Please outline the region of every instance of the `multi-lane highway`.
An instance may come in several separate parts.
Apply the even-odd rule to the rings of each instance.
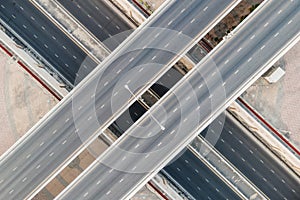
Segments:
[[[227,114],[226,120],[223,127],[222,132],[218,141],[215,145],[216,149],[220,152],[253,183],[271,199],[297,199],[300,195],[300,179],[281,161],[275,156],[261,143],[245,128],[239,124],[235,118]],[[204,131],[200,134],[204,136],[209,132],[213,131],[215,129],[211,129],[206,132]],[[216,122],[215,125],[219,125]],[[218,130],[218,127],[214,128]]]
[[[18,1],[10,0],[0,0],[0,18],[14,30],[19,35],[34,49],[58,71],[69,83],[74,84],[76,78],[81,79],[96,67],[96,63],[86,55],[86,53],[82,50],[47,18],[27,0]],[[81,66],[80,74],[77,73]]]
[[[162,170],[161,173],[172,178],[170,181],[176,181],[172,184],[179,184],[189,193],[185,195],[191,195],[195,199],[240,199],[230,188],[204,164],[190,151],[188,150],[176,160]],[[116,135],[120,136],[138,120],[147,110],[142,106],[139,103],[135,103],[125,112],[118,118],[114,124],[115,129],[112,129]],[[153,91],[161,97],[181,79],[184,76],[172,67],[165,75],[161,77],[153,87],[151,87]]]
[[[217,199],[219,200],[224,199],[228,199],[232,200],[241,198],[236,194],[217,176],[198,158],[189,150],[188,150],[183,153],[183,155],[174,162],[167,166],[162,170],[162,174],[169,176],[174,180],[190,194],[195,199]]]
[[[94,35],[101,41],[104,41],[111,37],[123,32],[124,32],[129,30],[133,28],[127,23],[125,21],[122,17],[116,14],[104,1],[92,0],[76,0],[72,1],[68,0],[57,0],[61,4],[75,17]],[[113,50],[113,47],[107,46],[111,50]]]
[[[122,134],[148,110],[139,103],[137,102],[128,107],[130,108],[121,114],[112,126],[112,130],[115,134],[119,136]],[[151,88],[150,91],[154,93],[157,99],[157,97],[161,97],[180,80],[183,76],[180,72],[173,68],[172,68],[164,74]],[[117,131],[113,131],[113,127],[115,127]],[[152,104],[156,101],[152,102],[148,102]]]
[[[282,199],[286,198],[291,199],[295,198],[295,192],[299,193],[295,186],[299,183],[291,171],[276,158],[255,138],[234,118],[229,114],[226,113],[226,119],[224,123],[218,118],[213,122],[209,129],[206,129],[200,133],[203,137],[214,132],[222,131],[218,142],[214,145],[220,153],[224,155],[227,159],[265,194],[272,199],[280,197]],[[191,195],[196,199],[212,197],[218,191],[224,190],[224,193],[230,193],[230,188],[222,186],[224,183],[216,176],[211,176],[213,173],[205,171],[205,173],[194,173],[200,170],[206,170],[205,165],[195,156],[190,152],[184,154],[177,160],[162,170],[168,174],[178,183]],[[124,113],[116,120],[116,124],[121,132],[116,134],[120,135],[126,131],[136,120],[146,112],[146,109],[137,103],[131,106],[128,111]],[[159,80],[154,88],[157,94],[163,96],[167,91],[170,88],[178,82],[182,76],[178,71],[172,69]],[[201,186],[204,179],[209,179],[209,182],[205,181],[204,182],[210,186],[218,189],[205,191]],[[219,185],[209,185],[211,182],[217,183]],[[210,141],[208,136],[208,142],[214,143],[214,141]]]
[[[300,187],[300,180],[294,173],[277,158],[262,144],[245,128],[239,124],[237,120],[229,114],[225,114],[227,115],[224,125],[218,123],[218,118],[214,121],[214,125],[200,133],[204,137],[209,131],[211,135],[215,131],[220,130],[218,126],[222,126],[222,132],[218,141],[214,146],[224,156],[241,172],[266,195],[271,199],[295,199],[299,198]],[[188,157],[183,153],[182,157],[163,169],[170,174],[175,181],[181,184],[182,187],[197,199],[204,192],[197,188],[201,183],[204,178],[207,178],[205,174],[201,173],[195,173],[195,170],[200,170],[196,166],[200,165],[201,161],[191,153]],[[221,185],[215,185],[216,189]],[[191,169],[192,165],[194,169]],[[180,170],[177,169],[179,166]]]
[[[300,24],[296,22],[300,15],[300,1],[276,0],[278,1],[267,1],[251,15],[232,33],[232,37],[227,39],[216,48],[186,76],[177,85],[172,91],[155,105],[132,127],[123,135],[63,192],[58,198],[69,199],[81,197],[87,199],[113,199],[130,198],[134,192],[153,176],[173,157],[183,149],[210,121],[214,116],[224,110],[228,104],[252,83],[277,60],[279,56],[299,40]],[[300,194],[296,192],[294,196]]]
[[[35,126],[16,144],[5,154],[1,156],[0,171],[0,198],[17,199],[22,199],[39,191],[44,184],[62,170],[62,166],[66,165],[84,149],[84,145],[96,138],[100,130],[105,128],[114,120],[131,104],[136,100],[131,96],[131,92],[137,95],[151,86],[150,80],[156,81],[164,72],[168,70],[179,57],[175,55],[188,50],[192,43],[198,42],[195,38],[202,36],[240,1],[224,0],[207,0],[201,1],[183,0],[168,2],[161,11],[153,15],[143,26],[139,28],[104,61],[101,66],[84,80],[62,101],[52,110],[52,114],[45,116],[42,121]],[[124,89],[124,81],[132,91]],[[143,90],[138,90],[142,85],[146,85]]]

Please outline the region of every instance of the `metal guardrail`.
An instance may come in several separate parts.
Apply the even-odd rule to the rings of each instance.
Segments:
[[[243,199],[268,199],[268,197],[259,189],[246,177],[234,166],[219,152],[208,142],[201,136],[197,136],[189,146],[189,149],[205,164],[219,177],[234,191]]]
[[[0,24],[5,30],[3,31],[17,43],[21,44],[25,48],[27,49],[28,55],[29,55],[40,64],[43,65],[44,69],[51,75],[59,82],[64,84],[66,85],[66,89],[70,91],[72,89],[72,85],[61,73],[40,54],[26,41],[17,33],[6,23],[0,18]],[[53,76],[54,74],[57,76]]]
[[[179,183],[167,172],[166,172],[163,168],[160,172],[162,176],[166,178],[168,182],[168,183],[177,193],[178,194],[184,199],[189,199],[196,200],[185,188],[180,185],[180,183]]]
[[[99,63],[105,59],[109,55],[110,51],[103,43],[99,40],[86,28],[70,13],[58,2],[54,0],[50,2],[52,6],[48,8],[47,5],[40,0],[30,0],[31,3],[38,9],[62,31],[89,56],[97,63]],[[86,41],[81,38],[77,35],[71,33],[76,32],[76,28],[80,30],[80,36],[83,35],[91,41],[91,42]],[[64,16],[64,19],[69,20],[69,24],[64,21],[60,20],[57,13]]]

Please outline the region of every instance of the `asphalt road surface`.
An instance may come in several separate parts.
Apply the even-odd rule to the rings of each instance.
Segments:
[[[264,193],[271,199],[275,199],[280,197],[280,199],[290,199],[295,198],[296,187],[299,183],[291,171],[276,158],[255,138],[251,134],[248,130],[241,126],[239,121],[227,113],[225,123],[218,118],[214,120],[211,126],[200,133],[204,137],[208,135],[208,131],[213,134],[219,130],[223,130],[217,143],[214,145],[220,153],[226,157],[230,162]],[[223,190],[229,193],[231,189],[224,187],[222,181],[216,176],[206,176],[213,174],[212,172],[194,173],[198,171],[203,170],[207,170],[207,167],[201,168],[205,165],[195,156],[190,152],[184,154],[170,165],[164,168],[163,171],[168,174],[178,183],[191,195],[196,199],[210,198],[218,191]],[[137,121],[147,110],[136,102],[116,120],[117,132],[120,136]],[[181,73],[171,70],[161,78],[155,88],[155,92],[161,96],[165,94],[168,89],[162,85],[168,85],[169,89],[182,77]],[[204,179],[212,179],[214,183],[220,184],[212,186],[218,190],[211,190],[205,191],[202,186]],[[214,140],[210,140],[208,136],[208,142],[214,144]],[[210,182],[204,181],[210,187]],[[211,199],[221,199],[215,197]],[[184,161],[189,159],[189,162]]]
[[[79,81],[95,68],[97,64],[90,58],[84,52],[46,17],[27,0],[18,1],[12,0],[0,0],[0,18],[6,23],[46,60],[67,80],[72,84],[74,84],[76,79]],[[80,75],[78,71],[81,66]]]
[[[113,124],[111,128],[112,132],[114,128],[117,129],[113,132],[119,136],[122,134],[147,111],[140,103],[136,102],[129,107],[129,109],[122,113],[118,118]],[[156,96],[161,97],[179,81],[183,76],[180,72],[173,68],[172,68],[167,72],[152,86],[151,85],[151,90]]]
[[[256,138],[233,117],[227,114],[226,121],[223,127],[222,132],[218,141],[214,146],[223,155],[253,183],[265,194],[271,199],[296,199],[300,197],[300,180],[297,176],[265,147],[262,143],[258,142]],[[204,136],[209,132],[213,131],[215,129],[211,129],[206,132],[204,131],[200,134]],[[216,122],[215,126],[219,124]],[[218,127],[214,128],[218,130]]]
[[[96,138],[100,131],[104,129],[122,113],[136,99],[131,97],[131,92],[136,93],[141,86],[157,79],[172,66],[170,61],[177,58],[176,54],[191,46],[191,39],[208,31],[211,23],[216,23],[239,1],[225,0],[207,0],[203,1],[183,0],[181,1],[172,1],[150,21],[146,22],[145,26],[153,28],[138,29],[118,51],[114,51],[101,65],[96,71],[85,79],[71,92],[73,96],[67,97],[53,110],[53,114],[47,116],[37,125],[15,146],[11,149],[9,153],[1,157],[0,170],[0,199],[23,199],[30,194],[41,189],[41,185],[46,183],[49,177],[62,170],[61,166],[68,163],[85,148],[83,144]],[[123,86],[128,84],[130,91]],[[166,31],[165,27],[171,29]],[[166,64],[170,66],[164,68]],[[144,91],[148,88],[144,87]]]
[[[163,169],[162,173],[172,177],[178,183],[195,199],[204,199],[219,200],[224,199],[224,200],[228,199],[232,200],[241,198],[236,194],[217,176],[198,158],[189,150],[188,150],[183,153],[183,155],[174,162]]]
[[[146,182],[152,177],[174,156],[183,149],[185,145],[203,129],[203,125],[208,125],[217,109],[221,111],[225,109],[225,102],[233,101],[232,97],[238,92],[245,90],[243,86],[254,81],[253,77],[262,69],[264,65],[272,60],[280,59],[274,57],[282,48],[286,47],[299,35],[300,24],[296,23],[300,16],[300,1],[276,0],[278,1],[269,1],[253,15],[244,21],[243,25],[234,30],[232,37],[228,39],[212,51],[209,58],[204,59],[173,91],[154,106],[133,126],[123,135],[86,170],[58,196],[62,199],[84,198],[89,199],[128,199]],[[299,198],[299,192],[295,191],[293,197]],[[299,190],[299,187],[289,189]]]
[[[127,33],[131,33],[127,30],[133,29],[130,25],[126,23],[124,19],[113,11],[104,1],[94,0],[72,0],[74,1],[66,0],[58,0],[58,2],[62,4],[73,16],[77,18],[80,23],[84,25],[87,29],[101,41],[105,41],[109,38],[116,35],[126,31]],[[113,46],[107,46],[111,51],[117,46],[111,47]]]

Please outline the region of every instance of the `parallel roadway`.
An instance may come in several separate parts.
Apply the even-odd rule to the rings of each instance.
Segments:
[[[88,57],[86,53],[82,50],[58,28],[45,16],[27,0],[18,1],[12,0],[0,0],[0,18],[16,32],[21,37],[34,49],[48,62],[52,65],[54,70],[58,72],[65,80],[71,84],[75,84],[75,80],[81,79],[94,69],[97,65],[92,59]],[[81,66],[80,74],[77,72]]]
[[[87,29],[101,41],[106,41],[110,38],[114,36],[123,32],[126,33],[126,37],[130,33],[132,28],[122,17],[115,13],[113,9],[109,7],[105,1],[93,0],[72,0],[74,1],[66,0],[58,0],[58,2],[64,6],[73,16],[77,18],[80,23],[84,25]],[[116,47],[107,46],[111,51]]]
[[[276,0],[278,1],[268,1],[251,15],[232,33],[232,37],[227,39],[216,48],[203,60],[183,79],[176,86],[171,93],[164,97],[155,105],[133,126],[123,135],[69,186],[60,194],[59,199],[72,199],[78,197],[86,199],[128,199],[146,182],[151,178],[178,153],[202,130],[219,114],[241,93],[275,62],[285,52],[299,40],[300,26],[297,22],[300,16],[300,1]],[[295,191],[289,195],[298,198],[299,192]],[[299,188],[297,184],[295,189]]]
[[[241,0],[206,0],[202,1],[188,0],[171,1],[159,12],[150,17],[146,23],[132,34],[122,46],[122,44],[94,71],[85,79],[62,101],[15,145],[4,155],[2,155],[0,163],[0,199],[23,199],[34,195],[69,163],[84,149],[86,145],[96,138],[101,131],[108,127],[111,122],[135,101],[130,92],[124,88],[124,81],[135,94],[141,93],[151,86],[150,80],[155,81],[177,61],[181,52],[187,51],[192,44],[197,42],[204,34],[236,5]],[[173,30],[165,31],[165,27]],[[146,85],[142,89],[140,85]]]

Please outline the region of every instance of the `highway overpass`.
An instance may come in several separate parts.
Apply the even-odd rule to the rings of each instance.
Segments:
[[[142,93],[178,60],[180,54],[184,53],[204,35],[232,9],[241,0],[207,0],[203,1],[183,0],[181,1],[168,1],[160,11],[153,15],[122,44],[94,71],[89,75],[62,101],[20,140],[1,157],[0,166],[0,188],[1,192],[0,198],[13,198],[22,199],[26,197],[31,197],[36,193],[80,153],[93,139],[97,138],[99,131],[104,129],[135,101],[127,90],[124,95],[124,87],[118,89],[120,81],[127,79],[127,83],[131,89],[135,89],[142,85],[146,85],[133,93],[137,96]],[[150,63],[155,63],[154,68],[143,67]],[[111,101],[117,100],[112,108]],[[139,72],[139,76],[131,72]]]
[[[216,149],[265,194],[271,199],[275,199],[279,197],[283,199],[285,198],[290,199],[296,198],[295,193],[299,193],[295,186],[299,184],[299,178],[292,174],[295,174],[277,158],[259,141],[251,135],[250,131],[243,127],[239,121],[226,112],[226,118],[224,121],[224,116],[220,116],[213,121],[208,128],[199,133],[212,144],[216,143],[208,135],[213,135],[217,133],[221,130],[221,134],[216,144],[214,145]],[[169,165],[163,168],[163,172],[168,174],[186,191],[196,199],[216,196],[220,199],[232,193],[231,189],[227,186],[225,187],[221,180],[211,172],[207,172],[207,167],[199,167],[204,165],[196,156],[191,153],[185,153]],[[132,126],[134,122],[144,114],[147,110],[142,106],[137,103],[135,103],[115,121],[115,125],[120,132],[116,132],[117,135],[121,135]],[[170,69],[157,83],[156,86],[151,88],[161,97],[175,84],[184,76],[174,69]],[[212,186],[217,188],[220,193],[213,189],[208,189]],[[196,172],[204,169],[205,173],[201,172]],[[208,183],[205,179],[211,180]],[[187,158],[190,162],[186,162]],[[205,187],[207,183],[208,188]]]
[[[240,94],[290,48],[299,40],[300,23],[296,23],[300,16],[300,1],[291,1],[268,1],[245,20],[216,48],[176,85],[177,86],[148,111],[141,119],[122,136],[64,191],[58,198],[63,199],[71,199],[77,197],[88,199],[127,199],[166,164],[189,143],[198,132],[202,130]]]

